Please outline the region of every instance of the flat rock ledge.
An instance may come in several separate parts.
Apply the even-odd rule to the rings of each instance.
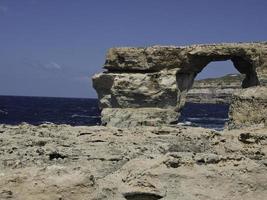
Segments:
[[[86,127],[73,127],[66,125],[45,124],[38,126],[34,126],[26,124],[16,126],[0,125],[0,199],[29,200],[41,199],[46,200],[108,200],[112,199],[117,200],[175,200],[179,199],[184,200],[265,200],[267,195],[267,128],[258,125],[252,127],[221,132],[200,128],[177,126],[165,126],[157,127],[147,126],[124,129],[100,126]]]
[[[215,61],[231,60],[235,68],[243,75],[242,88],[246,88],[267,85],[267,42],[259,42],[257,43],[235,43],[196,45],[178,47],[174,46],[156,46],[140,48],[132,48],[128,47],[120,48],[112,48],[108,50],[104,67],[106,71],[93,77],[93,85],[97,92],[102,112],[102,121],[105,125],[120,127],[127,127],[136,126],[137,124],[148,125],[168,124],[177,121],[181,110],[185,103],[188,90],[192,87],[196,75],[204,69],[210,62]],[[142,121],[142,119],[148,119],[148,121]],[[237,119],[233,117],[233,120]]]

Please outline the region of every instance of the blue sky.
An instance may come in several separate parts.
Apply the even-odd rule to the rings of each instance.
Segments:
[[[90,78],[94,73],[101,72],[107,49],[111,47],[128,46],[173,45],[183,45],[199,43],[236,42],[261,41],[267,41],[267,0],[131,0],[18,0],[0,0],[0,95],[60,96],[67,97],[97,97],[92,87]],[[213,63],[201,74],[201,78],[218,76],[236,71],[230,62]]]

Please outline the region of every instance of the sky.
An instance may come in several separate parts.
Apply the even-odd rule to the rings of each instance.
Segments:
[[[94,74],[103,71],[102,67],[104,63],[107,49],[112,47],[131,46],[135,47],[157,45],[184,45],[204,43],[267,41],[267,0],[261,0],[124,0],[0,0],[0,95],[46,96],[96,98],[96,93],[92,87],[91,78]],[[199,78],[216,77],[237,71],[230,62],[212,63],[200,74]]]

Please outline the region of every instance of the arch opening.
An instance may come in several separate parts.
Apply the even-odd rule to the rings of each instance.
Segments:
[[[178,98],[179,96],[177,109],[181,114],[177,122],[192,126],[202,126],[206,128],[214,128],[220,130],[224,128],[224,124],[228,121],[228,113],[231,96],[237,89],[250,87],[260,85],[257,75],[256,70],[252,62],[249,60],[239,56],[216,56],[211,58],[203,56],[201,57],[197,57],[191,60],[191,64],[186,67],[176,75],[178,91],[179,91]],[[210,73],[205,74],[206,70]],[[192,98],[196,102],[192,102]],[[218,73],[216,75],[216,69]],[[209,123],[215,123],[213,124],[207,124]]]

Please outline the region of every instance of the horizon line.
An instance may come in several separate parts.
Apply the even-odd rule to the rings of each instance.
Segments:
[[[0,94],[0,97],[27,97],[31,98],[29,97],[38,98],[58,98],[73,99],[99,99],[96,97],[67,97],[63,96],[65,97],[61,96],[46,96],[30,95],[7,95],[3,94],[5,95]]]

